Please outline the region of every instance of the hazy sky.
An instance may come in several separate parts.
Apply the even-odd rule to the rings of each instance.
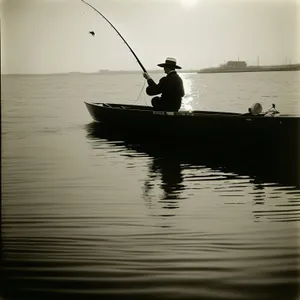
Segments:
[[[280,64],[285,62],[300,63],[300,0],[129,0],[86,0],[103,13],[115,26],[129,43],[147,69],[157,69],[156,64],[162,62],[168,56],[176,57],[179,64],[185,69],[196,69],[218,65],[228,60],[244,60],[249,64],[257,64],[258,55],[261,65]],[[50,73],[75,71],[94,72],[100,69],[140,69],[135,59],[126,46],[109,24],[92,9],[79,0],[1,0],[1,73]],[[87,32],[91,30],[96,32],[95,38]]]

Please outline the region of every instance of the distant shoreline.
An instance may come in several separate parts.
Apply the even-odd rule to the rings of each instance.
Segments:
[[[211,73],[235,73],[256,72],[261,72],[282,71],[296,71],[300,70],[300,64],[290,64],[288,65],[281,65],[261,66],[248,66],[244,68],[231,68],[224,66],[218,67],[214,67],[202,69],[196,73],[204,74]]]

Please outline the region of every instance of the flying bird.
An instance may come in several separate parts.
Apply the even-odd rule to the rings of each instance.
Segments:
[[[93,31],[89,31],[89,33],[93,36],[95,36],[95,32]]]

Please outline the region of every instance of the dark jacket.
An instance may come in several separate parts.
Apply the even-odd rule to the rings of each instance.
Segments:
[[[168,109],[175,110],[179,110],[181,103],[182,98],[185,94],[182,80],[178,74],[174,70],[166,76],[160,79],[157,85],[152,78],[148,80],[148,86],[146,89],[146,93],[151,96],[161,94],[159,101],[167,111]]]

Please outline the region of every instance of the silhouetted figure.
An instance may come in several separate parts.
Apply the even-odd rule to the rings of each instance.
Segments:
[[[161,94],[161,97],[154,97],[151,102],[153,107],[157,111],[178,111],[181,106],[182,98],[185,94],[182,80],[175,70],[182,68],[176,64],[176,59],[168,57],[164,63],[158,64],[159,67],[163,67],[165,72],[168,75],[160,79],[157,85],[147,72],[143,73],[144,78],[147,79],[148,85],[146,89],[146,93],[150,96],[158,95]]]

